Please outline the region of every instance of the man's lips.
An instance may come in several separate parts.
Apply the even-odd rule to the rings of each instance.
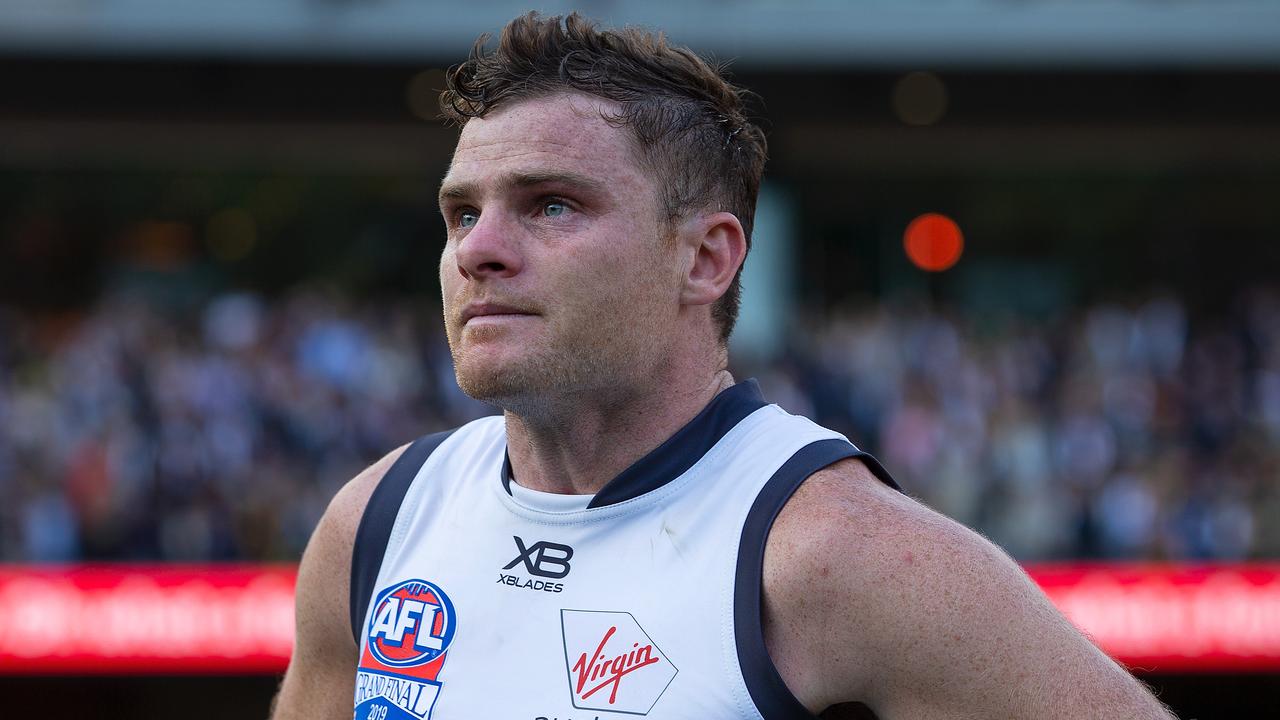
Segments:
[[[461,322],[464,326],[473,319],[478,318],[502,316],[531,316],[537,314],[526,309],[514,306],[492,303],[474,303],[466,305],[461,314]]]

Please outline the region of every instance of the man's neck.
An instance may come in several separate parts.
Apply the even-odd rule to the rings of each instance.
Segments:
[[[633,463],[660,445],[696,416],[718,393],[735,383],[727,369],[711,374],[675,379],[670,383],[647,383],[644,388],[617,392],[607,397],[602,394],[580,399],[551,418],[535,420],[509,411],[505,413],[509,454],[513,473],[518,483],[529,489],[562,494],[594,494]]]

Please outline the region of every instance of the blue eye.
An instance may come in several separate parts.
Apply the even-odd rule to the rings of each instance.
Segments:
[[[478,222],[479,214],[472,211],[464,211],[459,214],[458,223],[459,227],[464,228],[469,228],[474,226]]]
[[[565,204],[558,202],[548,202],[543,205],[543,214],[547,217],[557,217],[562,215],[567,209]]]

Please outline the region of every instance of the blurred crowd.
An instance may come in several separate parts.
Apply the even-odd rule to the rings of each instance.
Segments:
[[[128,560],[296,560],[329,500],[341,485],[379,456],[420,435],[462,423],[493,410],[462,395],[454,381],[438,309],[391,301],[357,305],[329,292],[300,291],[269,302],[250,294],[226,294],[189,313],[176,315],[135,300],[107,301],[84,317],[39,319],[0,312],[0,557],[8,561]]]
[[[1270,290],[1243,293],[1232,312],[1191,319],[1185,306],[1172,296],[1148,297],[1129,305],[1097,303],[1053,320],[944,314],[921,308],[870,305],[825,318],[799,339],[797,352],[761,371],[780,403],[846,432],[853,441],[874,452],[912,495],[979,530],[1022,560],[1086,559],[1229,560],[1280,556],[1280,295]]]
[[[842,431],[881,460],[911,494],[986,534],[1022,560],[1090,558],[1165,559],[1241,559],[1280,555],[1280,294],[1255,290],[1242,295],[1232,312],[1196,318],[1173,296],[1150,296],[1134,303],[1088,305],[1056,319],[992,318],[938,311],[925,304],[869,304],[809,318],[778,359],[734,368],[759,377],[767,398]],[[421,434],[460,424],[494,410],[467,398],[456,388],[437,308],[411,300],[360,301],[318,290],[299,290],[269,301],[251,294],[226,294],[181,315],[128,299],[104,301],[85,315],[40,317],[0,310],[0,560],[31,562],[98,560],[295,560],[335,490],[375,458]]]

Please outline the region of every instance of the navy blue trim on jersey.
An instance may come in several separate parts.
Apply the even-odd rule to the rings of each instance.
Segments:
[[[722,391],[693,419],[658,447],[638,460],[609,482],[593,498],[587,508],[598,508],[632,499],[656,489],[684,474],[742,420],[765,405],[758,383],[755,379],[748,379]],[[504,455],[501,480],[509,495],[512,476],[509,455]]]
[[[509,454],[508,450],[504,449],[504,455],[501,473],[501,481],[506,492],[511,496],[510,484],[514,476],[511,466]]]
[[[351,566],[349,608],[353,636],[358,647],[361,641],[364,618],[373,594],[387,545],[402,502],[410,486],[427,459],[454,430],[424,436],[413,442],[397,459],[376,486],[362,515],[354,541]]]
[[[802,483],[814,473],[840,460],[851,457],[860,458],[877,477],[888,486],[900,490],[897,484],[874,458],[843,439],[829,439],[814,442],[802,448],[777,470],[760,491],[749,512],[742,531],[737,561],[737,573],[734,594],[734,617],[737,652],[744,679],[751,698],[765,720],[815,720],[815,716],[792,694],[769,656],[763,633],[761,607],[762,583],[765,545],[774,521],[783,507]]]
[[[876,478],[886,485],[902,493],[902,489],[885,468],[881,465],[877,459],[868,453],[860,451],[857,456]]]
[[[742,420],[766,405],[756,379],[748,379],[721,392],[693,419],[657,448],[638,460],[608,483],[593,498],[587,507],[594,508],[617,503],[639,496],[658,488],[684,474]]]

